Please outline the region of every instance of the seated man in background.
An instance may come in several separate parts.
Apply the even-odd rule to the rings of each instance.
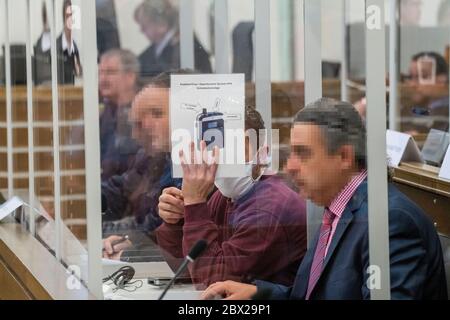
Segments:
[[[129,116],[132,101],[135,97],[138,90],[139,68],[139,63],[135,55],[131,51],[120,49],[113,49],[104,53],[100,58],[99,71],[99,89],[101,100],[103,106],[100,117],[100,137],[102,181],[108,180],[115,175],[120,175],[125,172],[136,154],[139,148],[137,141],[132,138]]]
[[[413,134],[420,133],[428,133],[430,129],[435,129],[448,131],[448,110],[449,106],[448,81],[448,66],[443,56],[434,52],[422,52],[417,54],[412,58],[409,69],[409,74],[405,82],[411,90],[407,92],[410,105],[403,105],[404,110],[409,113],[409,117],[411,117],[411,123],[406,123],[404,129]],[[408,116],[404,111],[403,115]]]
[[[179,13],[176,7],[172,4],[170,0],[144,0],[136,7],[134,17],[136,22],[145,36],[152,44],[140,54],[139,59],[141,66],[141,76],[145,82],[149,79],[166,70],[180,68],[180,42],[179,19]],[[211,73],[212,71],[209,54],[200,43],[196,35],[194,35],[194,61],[195,69],[202,73]]]
[[[437,53],[433,52],[422,52],[413,56],[410,63],[408,75],[403,76],[404,81],[400,91],[401,95],[401,131],[414,135],[422,133],[427,133],[432,129],[448,131],[448,110],[449,106],[448,83],[448,67],[447,63],[443,57]],[[363,97],[354,104],[361,117],[366,120],[367,104],[366,97]],[[387,120],[389,120],[389,110],[387,110]],[[389,109],[388,95],[386,95],[388,108]]]
[[[158,242],[163,249],[172,255],[166,259],[170,263],[173,257],[182,259],[198,239],[205,239],[208,243],[206,250],[193,264],[190,273],[193,281],[200,289],[216,281],[231,279],[248,283],[256,279],[263,279],[289,285],[293,282],[296,270],[306,250],[306,220],[305,201],[293,191],[277,176],[267,174],[258,159],[261,151],[246,140],[246,150],[247,174],[241,177],[231,178],[215,178],[216,164],[195,164],[183,165],[183,185],[181,190],[175,187],[165,189],[160,198],[159,215],[165,221],[156,231]],[[259,113],[252,107],[246,107],[245,130],[264,130],[264,123]],[[208,201],[208,196],[215,185],[218,189]]]
[[[138,152],[133,163],[125,173],[119,176],[115,176],[102,184],[102,210],[111,222],[103,222],[104,243],[105,251],[104,256],[108,258],[121,258],[123,249],[132,243],[136,246],[152,240],[150,244],[154,244],[155,239],[153,232],[162,222],[157,212],[158,198],[164,188],[173,187],[181,188],[181,179],[172,179],[172,166],[170,154],[169,109],[170,75],[175,74],[185,74],[190,72],[186,70],[179,70],[163,73],[153,79],[149,85],[139,92],[133,102],[130,117],[133,124],[133,137],[139,141],[142,147]],[[126,233],[131,233],[130,242],[124,242],[116,247],[111,244]]]
[[[291,143],[292,151],[288,166],[305,196],[320,206],[325,206],[322,224],[300,266],[293,287],[257,280],[255,285],[245,284],[229,281],[215,283],[205,291],[204,298],[210,298],[219,295],[232,299],[248,299],[260,289],[267,288],[271,291],[271,299],[305,299],[309,300],[370,299],[369,277],[373,273],[369,271],[368,204],[366,158],[366,134],[365,127],[359,115],[351,104],[323,98],[307,106],[296,115],[291,133]],[[421,209],[389,183],[388,196],[390,274],[392,299],[447,299],[447,292],[441,245],[435,228],[430,220]]]

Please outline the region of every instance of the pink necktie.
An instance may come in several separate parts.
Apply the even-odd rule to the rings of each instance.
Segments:
[[[335,214],[331,212],[326,208],[323,217],[322,225],[320,231],[320,235],[317,244],[311,268],[310,273],[306,297],[306,300],[309,300],[310,295],[320,276],[322,269],[323,264],[325,257],[326,248],[328,243],[333,221],[335,217]]]

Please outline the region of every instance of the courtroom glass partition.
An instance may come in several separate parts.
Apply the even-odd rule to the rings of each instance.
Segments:
[[[62,224],[61,236],[64,240],[64,245],[61,252],[62,260],[66,262],[70,270],[80,277],[86,284],[88,277],[87,211],[87,199],[86,178],[87,174],[85,158],[87,153],[85,131],[85,112],[89,112],[90,101],[85,101],[84,86],[90,85],[84,81],[84,74],[91,71],[83,67],[87,57],[96,60],[95,52],[85,52],[84,47],[85,41],[82,29],[89,28],[87,24],[82,25],[82,16],[83,12],[81,1],[72,0],[72,6],[66,6],[64,0],[56,0],[54,5],[55,29],[58,63],[57,67],[58,73],[58,98],[59,104],[57,118],[54,113],[54,119],[58,124],[58,141],[59,151],[56,165],[58,169],[54,178],[59,180],[58,186],[59,190],[55,194],[55,205],[58,200]]]
[[[100,190],[100,168],[95,169],[97,158],[95,151],[98,145],[97,139],[88,140],[85,136],[85,127],[95,131],[99,116],[90,124],[85,112],[87,105],[92,106],[92,100],[97,104],[96,91],[85,87],[93,84],[90,59],[97,63],[96,46],[88,53],[82,49],[90,46],[86,36],[95,25],[95,13],[86,2],[78,1],[49,0],[35,1],[2,1],[2,11],[9,19],[2,19],[7,27],[1,29],[9,31],[1,39],[8,47],[9,61],[2,65],[2,142],[2,193],[6,200],[17,196],[22,206],[11,216],[23,226],[20,232],[28,232],[54,256],[54,260],[67,270],[64,280],[56,275],[51,284],[43,284],[46,289],[53,285],[67,292],[89,287],[92,294],[100,298],[101,274],[94,278],[94,258],[100,266],[100,247],[98,257],[87,259],[89,250],[87,212],[89,197],[96,196],[95,202],[100,203],[100,195],[87,185],[87,180],[98,178],[96,184]],[[23,262],[27,268],[35,268],[43,257],[36,257],[32,255]],[[95,231],[95,216],[100,216],[98,211],[91,220],[91,242],[101,230]],[[46,291],[53,299],[63,291],[56,292]],[[87,77],[82,65],[87,64]],[[98,248],[102,244],[98,235]],[[92,18],[87,17],[89,12],[93,14]],[[96,160],[86,162],[86,158]],[[24,22],[18,27],[18,21]]]
[[[38,215],[36,222],[36,237],[80,280],[86,285],[88,275],[87,264],[86,211],[84,156],[83,91],[81,76],[81,64],[82,52],[80,48],[81,37],[79,31],[80,17],[78,9],[81,4],[74,0],[74,12],[67,11],[63,14],[63,1],[29,1],[30,20],[30,43],[33,53],[31,71],[33,86],[30,94],[33,100],[31,116],[33,131],[28,153],[34,165],[29,175],[35,185],[30,198],[28,196],[23,200],[33,202],[32,206]],[[74,62],[63,54],[72,49],[76,58]],[[20,11],[27,12],[25,1]],[[71,14],[74,22],[72,29]],[[62,40],[64,34],[67,40]]]
[[[391,59],[388,43],[391,35],[389,22],[391,6],[389,1],[372,1],[366,4],[359,1],[323,1],[319,2],[297,1],[280,1],[242,2],[231,0],[227,1],[179,1],[172,7],[159,4],[160,13],[176,13],[180,27],[178,38],[171,42],[176,44],[177,60],[174,64],[159,62],[164,45],[158,46],[159,39],[151,33],[151,19],[156,24],[160,19],[152,15],[151,3],[136,1],[127,6],[119,4],[111,21],[111,25],[117,25],[122,49],[129,49],[140,62],[141,83],[148,83],[157,73],[179,67],[196,68],[204,77],[211,72],[218,74],[243,73],[245,78],[245,105],[253,104],[261,113],[266,125],[278,130],[280,169],[278,173],[295,192],[300,191],[286,165],[291,149],[291,127],[295,114],[307,104],[322,96],[347,101],[356,105],[367,126],[367,163],[370,179],[369,183],[363,182],[364,187],[369,189],[368,215],[354,228],[368,229],[370,234],[360,240],[364,245],[364,270],[359,270],[365,282],[369,278],[373,283],[364,287],[360,297],[379,299],[390,299],[390,271],[388,210],[388,172],[385,140],[378,138],[384,135],[390,119],[387,81]],[[163,214],[158,213],[157,196],[166,186],[148,183],[144,186],[133,182],[137,170],[133,166],[117,171],[111,170],[112,178],[105,169],[111,169],[111,155],[105,152],[102,162],[103,237],[106,242],[122,241],[124,250],[103,255],[110,260],[151,263],[144,274],[153,275],[156,271],[154,262],[166,262],[174,272],[193,241],[186,232],[196,233],[190,229],[189,219],[180,215],[167,223]],[[152,94],[145,84],[132,92],[129,106],[128,122],[131,132],[125,139],[136,140],[136,165],[145,151],[152,158],[156,151],[144,143],[153,138],[141,130],[154,131],[136,117],[139,97]],[[108,98],[108,76],[116,71],[109,55],[100,58],[99,75],[100,104],[104,125],[112,119],[108,112],[115,103]],[[190,270],[198,289],[204,288],[214,280],[241,279],[230,274],[224,275],[208,264],[208,256],[200,261],[206,262],[203,273]],[[303,230],[310,246],[322,220],[323,210],[308,201],[307,210],[308,230]],[[137,191],[127,199],[114,197],[114,191],[126,185]],[[225,259],[232,259],[234,252],[225,250],[232,240],[211,243],[229,253]],[[160,37],[166,40],[174,35],[176,26]],[[146,198],[148,206],[132,205],[142,197]],[[173,247],[167,246],[167,235],[174,237],[178,232],[178,239],[170,237]],[[382,24],[373,29],[366,26],[378,21]],[[169,181],[173,185],[182,189],[181,181]],[[126,216],[117,213],[117,208],[125,208]],[[151,146],[166,143],[162,137]],[[172,82],[170,96],[178,89]],[[174,113],[169,113],[173,131]],[[198,107],[202,103],[191,103],[190,108]],[[137,171],[137,176],[148,174]],[[152,215],[157,219],[147,221]],[[404,14],[408,8],[402,6]]]
[[[431,129],[448,132],[448,49],[449,30],[446,24],[447,14],[445,1],[421,1],[407,6],[401,2],[400,10],[399,37],[399,63],[398,67],[399,79],[398,107],[400,115],[400,131],[409,133],[414,136],[422,146]],[[442,160],[436,159],[437,166]]]
[[[25,29],[18,31],[10,27],[11,12],[18,12],[18,16],[23,20],[27,20],[26,11],[22,10],[25,5],[25,1],[18,1],[10,4],[3,0],[2,4],[2,32],[1,36],[2,40],[1,48],[2,56],[1,76],[2,90],[1,94],[2,106],[2,123],[1,127],[2,133],[1,155],[2,163],[1,175],[2,177],[1,190],[4,199],[8,199],[14,195],[19,194],[29,196],[28,179],[28,142],[27,93],[26,50],[25,41],[27,34]],[[23,220],[24,224],[28,223],[24,213],[30,209],[24,208],[15,212],[15,217],[19,220]]]
[[[102,0],[0,0],[0,47],[0,191],[5,200],[18,196],[25,205],[0,225],[1,236],[14,221],[22,225],[18,231],[32,234],[68,272],[60,285],[70,292],[84,285],[98,299],[157,299],[194,246],[201,251],[164,298],[169,299],[199,299],[200,292],[216,281],[231,280],[248,283],[260,279],[291,286],[300,265],[308,278],[317,276],[305,263],[317,266],[320,253],[325,281],[306,285],[316,287],[303,294],[312,299],[371,299],[444,298],[448,254],[450,181],[439,175],[443,158],[448,144],[449,42],[447,1],[393,0]],[[191,140],[197,157],[205,140],[203,166],[219,151],[220,165],[198,180],[200,165],[191,165]],[[316,108],[330,108],[336,99],[353,104],[333,113],[315,114],[305,106],[315,103]],[[323,151],[323,157],[307,162],[313,152]],[[348,202],[345,210],[340,211],[335,199]],[[340,217],[334,225],[328,219],[330,211]],[[316,131],[304,125],[315,121],[320,124]],[[323,248],[323,232],[333,235]],[[417,265],[429,260],[425,274]],[[206,240],[206,249],[201,250],[200,239]],[[320,97],[335,99],[316,103]],[[397,290],[401,282],[408,290]]]
[[[240,123],[255,129],[273,129],[271,151],[278,170],[273,173],[284,180],[283,184],[298,190],[285,168],[290,152],[290,129],[293,117],[304,105],[304,78],[303,43],[294,39],[304,37],[303,18],[303,1],[200,1],[173,1],[169,6],[167,1],[128,1],[115,2],[115,14],[108,17],[108,25],[117,27],[121,47],[104,52],[99,61],[100,124],[102,156],[102,237],[107,244],[129,238],[117,246],[118,250],[112,254],[103,253],[108,265],[104,267],[104,275],[111,274],[113,261],[131,263],[142,277],[170,276],[177,268],[195,241],[207,235],[199,230],[192,230],[192,222],[180,217],[164,222],[158,214],[158,202],[161,191],[170,186],[182,189],[182,183],[172,172],[172,163],[179,155],[167,148],[167,140],[180,124],[176,122],[183,117],[190,118],[203,110],[224,112],[226,117],[231,115],[233,99],[240,101],[242,110],[245,105],[251,107],[240,115]],[[150,116],[152,105],[142,99],[158,99],[154,89],[148,86],[154,76],[181,67],[191,69],[203,77],[196,78],[198,82],[234,82],[238,74],[240,78],[238,88],[243,96],[227,93],[218,99],[212,90],[208,96],[198,91],[198,96],[175,95],[177,88],[172,78],[170,89],[170,101],[164,100],[160,118],[170,123],[170,132],[159,131],[156,118]],[[226,271],[221,268],[222,259],[230,264],[249,252],[233,249],[239,236],[226,232],[233,222],[227,218],[220,218],[221,213],[212,220],[226,219],[208,239],[210,246],[222,248],[219,257],[213,257],[207,250],[204,257],[193,268],[205,263],[204,272],[193,271],[194,289],[199,290],[216,281],[229,279],[249,281],[253,271],[245,269]],[[292,263],[298,262],[307,244],[298,242],[306,236],[305,228],[295,240],[300,245],[289,255],[296,254]],[[106,131],[115,117],[125,131],[115,133]],[[183,107],[193,109],[185,114],[172,111],[174,98]],[[159,172],[151,169],[161,155],[161,145],[166,155]],[[104,39],[115,30],[97,25],[97,32]],[[166,33],[158,36],[151,32],[154,25],[165,25]],[[116,86],[122,80],[122,100],[110,93]],[[270,264],[268,257],[264,260],[260,253],[254,255],[261,260],[257,273]],[[110,137],[122,140],[127,146],[108,145]],[[269,234],[254,230],[262,242]],[[123,117],[111,113],[115,108],[126,113]],[[279,247],[277,257],[288,249],[288,245]],[[165,170],[171,173],[173,179],[163,179]],[[126,79],[140,77],[136,85]],[[137,59],[140,65],[137,72],[133,67]],[[152,86],[165,86],[164,79]],[[290,190],[290,196],[297,198],[296,191]],[[237,221],[236,229],[245,227]],[[224,127],[234,125],[231,119]],[[212,193],[207,198],[220,196]],[[99,49],[106,44],[98,42]],[[112,297],[109,290],[104,296]],[[215,73],[221,77],[214,80]],[[122,290],[119,295],[128,295]],[[158,297],[153,293],[147,297]],[[207,218],[204,223],[212,223]],[[153,12],[159,12],[158,18]]]
[[[48,1],[38,1],[30,3],[29,10],[30,14],[28,19],[29,23],[25,29],[30,40],[29,44],[33,54],[31,70],[27,70],[27,76],[32,76],[31,95],[27,91],[27,97],[31,97],[33,104],[27,106],[27,113],[30,118],[32,130],[29,134],[29,146],[27,163],[29,168],[29,176],[32,182],[31,193],[24,199],[33,209],[30,213],[30,230],[33,218],[35,226],[34,231],[37,239],[56,257],[57,229],[54,202],[54,171],[54,150],[55,146],[53,138],[53,113],[52,102],[53,98],[51,60],[51,40],[50,29],[53,22],[51,13],[52,3]],[[21,8],[21,12],[27,13],[26,4]]]
[[[444,159],[448,152],[449,126],[449,44],[450,33],[448,21],[450,16],[448,1],[400,1],[399,5],[398,38],[398,62],[397,66],[398,80],[395,105],[397,112],[397,130],[410,135],[417,145],[420,152],[421,159],[413,158],[406,159],[393,169],[393,182],[399,189],[413,200],[427,214],[439,235],[444,263],[447,274],[447,290],[449,281],[448,239],[450,228],[448,212],[449,200],[449,176],[444,174],[446,165]]]
[[[2,204],[7,198],[7,184],[8,186],[7,177],[8,168],[7,165],[7,141],[6,128],[7,124],[6,117],[6,90],[5,67],[5,50],[4,50],[6,42],[6,29],[3,24],[0,33],[0,45],[2,49],[0,53],[0,88],[1,92],[0,96],[1,116],[1,121],[3,125],[1,129],[2,134],[1,137],[1,145],[3,149],[1,156],[2,157],[1,166],[2,176],[0,180],[1,181],[2,197]],[[0,18],[5,22],[6,14],[3,9],[6,3],[2,0],[0,4],[2,6],[2,10],[0,12]]]

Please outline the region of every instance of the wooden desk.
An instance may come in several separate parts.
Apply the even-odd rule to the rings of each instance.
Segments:
[[[85,287],[75,290],[69,290],[66,285],[69,275],[66,270],[47,249],[46,249],[33,237],[27,232],[25,232],[19,224],[11,223],[0,223],[0,300],[18,299],[23,300],[43,299],[64,300],[85,300],[94,298]]]
[[[438,178],[439,169],[428,165],[417,163],[402,163],[399,167],[394,169],[393,179],[396,186],[427,213],[435,224],[439,233],[450,237],[450,181]]]

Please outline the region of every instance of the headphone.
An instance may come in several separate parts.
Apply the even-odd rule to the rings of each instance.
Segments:
[[[135,269],[130,266],[124,266],[118,270],[107,277],[103,279],[103,283],[110,281],[112,281],[116,287],[112,290],[114,292],[120,289],[128,291],[133,291],[141,287],[143,283],[142,280],[138,280],[131,282],[135,274]],[[128,290],[128,287],[134,284],[138,284],[130,289],[133,290]]]

